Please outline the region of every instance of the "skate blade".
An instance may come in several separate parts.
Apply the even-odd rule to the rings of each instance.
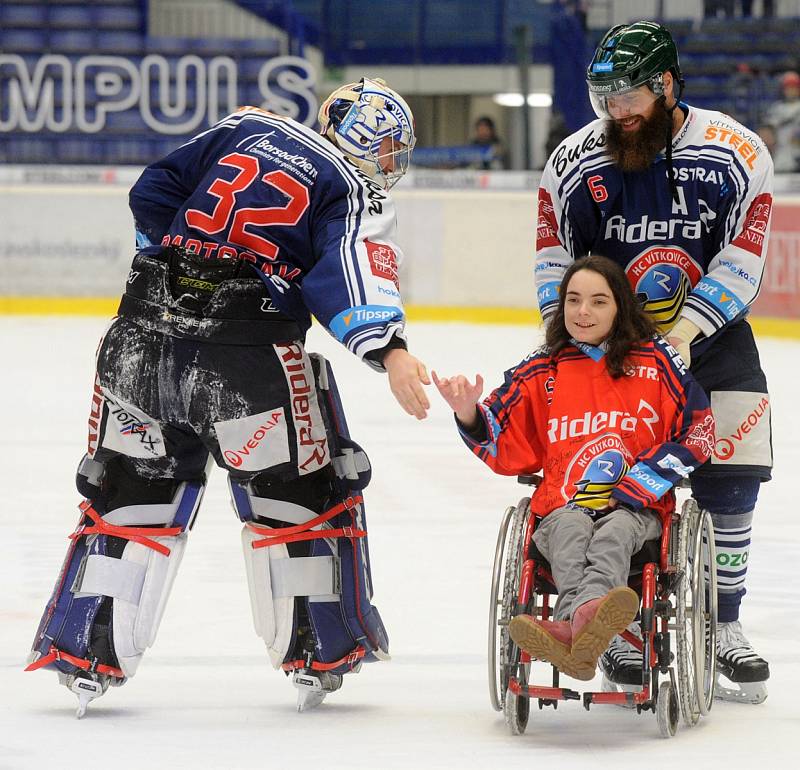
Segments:
[[[744,703],[754,705],[758,705],[762,703],[767,699],[768,693],[765,682],[751,682],[743,683],[731,682],[722,676],[721,672],[717,672],[714,690],[714,698],[722,701]],[[728,682],[732,685],[728,687]]]
[[[292,681],[293,685],[297,688],[298,692],[297,711],[301,713],[317,707],[323,702],[327,694],[327,692],[318,678],[302,672],[295,672]]]
[[[104,689],[101,683],[90,679],[80,677],[75,679],[68,688],[77,696],[79,701],[76,713],[76,718],[81,719],[85,716],[89,702],[103,695]]]

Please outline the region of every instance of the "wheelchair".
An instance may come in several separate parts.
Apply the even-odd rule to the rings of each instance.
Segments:
[[[716,667],[717,579],[712,518],[690,497],[662,519],[662,534],[632,557],[629,584],[640,596],[641,639],[627,629],[621,636],[643,653],[642,685],[625,685],[621,692],[614,684],[600,692],[583,692],[582,699],[586,711],[594,704],[613,704],[655,713],[661,735],[666,738],[676,735],[680,716],[689,728],[709,713],[713,702]],[[546,705],[557,709],[559,701],[582,700],[579,692],[559,684],[560,672],[547,662],[552,672],[551,685],[534,684],[530,678],[542,668],[511,640],[507,626],[514,615],[527,614],[539,619],[551,618],[551,599],[557,593],[547,564],[531,540],[540,517],[531,512],[529,495],[503,513],[494,556],[489,614],[488,655],[489,690],[492,707],[501,712],[512,735],[524,734],[529,720],[532,700],[537,700],[540,711]],[[540,476],[519,477],[519,483],[537,486]]]

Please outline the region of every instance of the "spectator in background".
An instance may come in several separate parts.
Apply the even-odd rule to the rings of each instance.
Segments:
[[[709,18],[715,18],[719,16],[721,12],[725,18],[733,18],[735,15],[735,0],[704,0],[704,17]],[[774,0],[762,0],[762,18],[771,18],[774,14]],[[741,0],[741,14],[743,18],[750,18],[752,14],[753,0]]]
[[[773,163],[776,152],[776,143],[777,139],[774,127],[766,123],[759,126],[756,131],[759,136],[762,140],[773,158]]]
[[[474,125],[474,134],[471,145],[486,148],[486,152],[482,160],[477,164],[472,166],[484,170],[496,170],[508,168],[508,154],[504,143],[497,134],[493,118],[486,116],[482,116],[477,119]]]
[[[776,172],[800,172],[800,74],[794,70],[784,74],[781,80],[782,99],[771,106],[764,119],[764,124],[774,132],[774,148],[770,147]]]
[[[762,105],[760,98],[762,83],[747,61],[739,61],[736,66],[736,70],[727,83],[727,89],[731,99],[728,113],[738,121],[746,125],[753,125],[758,123],[759,117],[753,117],[753,112]]]
[[[762,18],[770,18],[774,16],[774,0],[762,0]],[[745,18],[751,18],[752,12],[753,0],[742,0],[741,4],[742,6],[742,16]]]
[[[562,113],[555,109],[551,115],[548,134],[545,146],[545,151],[548,158],[550,157],[562,141],[571,135],[571,132]]]
[[[735,5],[734,0],[704,0],[703,6],[705,18],[715,18],[719,16],[721,12],[725,18],[733,18]]]
[[[589,0],[559,0],[559,4],[564,8],[566,12],[575,16],[578,20],[584,33],[588,30],[588,24]]]

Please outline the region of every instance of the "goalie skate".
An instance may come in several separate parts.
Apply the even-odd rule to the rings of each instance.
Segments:
[[[78,674],[59,674],[59,681],[76,695],[79,701],[76,714],[76,719],[82,719],[86,713],[89,703],[103,695],[109,687],[109,677],[102,675],[93,676],[79,672]]]
[[[342,675],[304,669],[299,669],[294,672],[292,681],[294,686],[298,689],[298,696],[297,709],[299,713],[310,710],[321,704],[328,693],[336,691],[341,687],[343,679]]]

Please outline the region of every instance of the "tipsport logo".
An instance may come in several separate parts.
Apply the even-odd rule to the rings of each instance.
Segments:
[[[359,116],[359,104],[355,101],[342,119],[336,133],[342,135],[346,135],[356,122]]]
[[[695,294],[702,297],[708,303],[714,306],[726,320],[732,320],[741,314],[745,306],[741,299],[721,283],[706,276],[693,287]]]
[[[330,327],[339,341],[343,341],[352,331],[366,325],[373,324],[380,324],[395,320],[401,320],[403,316],[402,311],[397,307],[373,305],[364,305],[348,309],[340,313],[332,319]]]

